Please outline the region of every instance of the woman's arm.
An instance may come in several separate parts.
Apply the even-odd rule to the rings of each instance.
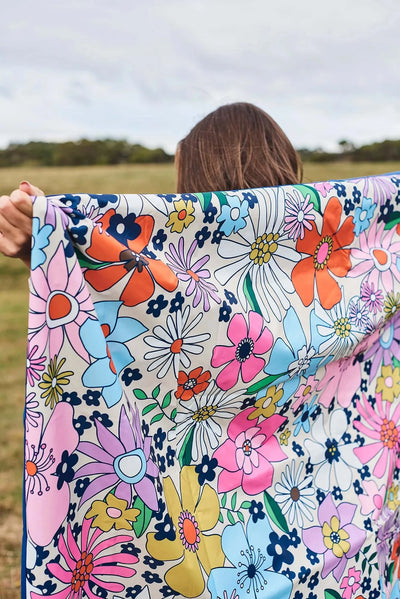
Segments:
[[[9,196],[0,196],[0,252],[7,256],[12,257],[20,258],[29,270],[30,266],[31,239],[32,233],[32,200],[31,196],[38,195],[44,195],[43,191],[27,182],[22,182],[18,190],[14,190]]]

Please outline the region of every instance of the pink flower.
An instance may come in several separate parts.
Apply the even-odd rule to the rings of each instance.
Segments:
[[[362,485],[366,494],[360,494],[358,497],[361,504],[361,513],[364,515],[368,515],[373,512],[372,518],[375,522],[377,520],[382,510],[385,496],[386,488],[383,484],[379,489],[376,481],[372,480],[363,481]]]
[[[352,566],[348,571],[348,575],[345,577],[343,579],[340,586],[340,589],[345,589],[342,596],[342,599],[351,599],[351,596],[359,589],[361,585],[359,584],[361,577],[361,571],[357,570]]]
[[[307,401],[310,400],[316,388],[319,381],[315,379],[313,375],[308,376],[305,384],[301,384],[293,396],[297,400],[291,404],[291,408],[294,412]]]
[[[288,191],[287,193],[285,207],[286,214],[284,231],[288,232],[288,237],[295,240],[299,237],[303,240],[306,228],[311,231],[312,227],[309,221],[315,221],[314,207],[310,199],[310,193],[305,197],[295,188],[292,189],[293,196]]]
[[[347,277],[357,277],[367,274],[367,283],[376,290],[382,285],[387,294],[394,291],[394,280],[400,283],[400,273],[397,267],[397,259],[400,252],[400,242],[392,240],[396,232],[396,228],[386,231],[384,228],[385,223],[378,224],[376,220],[367,231],[361,233],[359,237],[360,248],[355,248],[351,250],[351,256],[354,266],[348,273]]]
[[[321,182],[317,183],[314,183],[314,186],[317,191],[325,198],[330,190],[333,189],[333,185],[332,185],[328,182]]]
[[[44,431],[42,433],[43,421],[43,416],[38,414],[36,426],[29,426],[26,431],[25,452],[25,483],[27,526],[29,535],[33,542],[40,546],[48,545],[67,514],[70,500],[69,486],[65,483],[59,488],[59,479],[56,473],[57,467],[60,463],[63,452],[73,453],[78,444],[79,436],[73,425],[73,409],[71,405],[61,401],[55,407]]]
[[[38,352],[38,345],[31,347],[29,343],[28,347],[27,358],[27,365],[26,374],[27,380],[30,386],[33,387],[35,378],[38,382],[40,380],[40,376],[38,373],[43,371],[45,369],[44,362],[46,362],[46,356],[41,356]]]
[[[79,328],[88,317],[93,305],[86,285],[83,279],[80,265],[77,261],[69,274],[62,242],[61,241],[54,255],[49,262],[46,276],[40,267],[32,271],[31,278],[30,308],[29,317],[29,341],[31,347],[38,346],[38,355],[43,354],[48,342],[50,359],[59,353],[66,336],[74,349],[84,360],[89,361],[89,356],[81,341],[79,334]]]
[[[375,408],[371,406],[365,394],[363,394],[363,403],[357,400],[357,409],[362,419],[366,422],[367,426],[361,421],[357,420],[353,420],[353,426],[367,437],[373,439],[373,442],[354,449],[354,452],[363,464],[368,463],[380,454],[373,471],[374,476],[382,479],[389,465],[389,475],[391,479],[394,468],[400,466],[400,404],[392,404],[386,401],[384,407],[383,405],[381,394],[377,392]],[[387,484],[391,485],[391,480]]]
[[[241,486],[246,494],[255,495],[271,486],[273,475],[273,467],[270,463],[287,459],[274,435],[277,429],[286,421],[285,417],[275,414],[258,424],[258,420],[248,420],[248,415],[255,410],[251,407],[244,410],[235,417],[228,426],[228,439],[215,451],[213,455],[223,469],[218,478],[218,492],[230,491]]]
[[[216,380],[219,387],[224,390],[230,389],[237,383],[240,373],[245,384],[250,381],[261,371],[265,364],[265,360],[255,355],[264,354],[272,347],[273,339],[271,332],[267,328],[263,328],[263,319],[261,315],[250,310],[249,315],[249,325],[242,314],[235,314],[231,320],[228,328],[227,335],[232,344],[228,346],[218,346],[214,349],[211,362],[212,366],[217,368],[224,364],[227,364],[220,373]]]
[[[100,556],[103,552],[123,542],[131,542],[132,538],[126,535],[121,535],[96,542],[102,532],[99,528],[94,529],[89,539],[90,527],[93,519],[84,519],[82,525],[81,540],[80,547],[74,538],[69,524],[68,523],[66,540],[61,534],[58,543],[59,554],[64,558],[67,569],[56,562],[49,562],[46,567],[56,579],[67,585],[64,589],[49,596],[59,599],[81,599],[83,595],[91,599],[98,597],[90,590],[89,582],[106,591],[117,592],[125,590],[125,585],[118,582],[112,582],[111,578],[118,577],[131,578],[136,572],[131,566],[119,566],[118,564],[134,564],[139,560],[135,555],[128,553],[116,553]],[[42,595],[31,592],[31,599],[41,599]],[[105,580],[99,579],[98,575],[104,576]]]
[[[318,391],[322,391],[319,397],[319,403],[328,409],[333,399],[336,396],[338,402],[343,408],[347,408],[350,404],[354,394],[358,390],[361,383],[361,369],[360,362],[351,357],[342,359],[335,361],[333,360],[327,364],[324,376],[318,386]]]

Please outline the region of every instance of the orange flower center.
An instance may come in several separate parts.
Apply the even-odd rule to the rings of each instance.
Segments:
[[[314,268],[317,270],[322,270],[326,265],[332,252],[333,244],[333,239],[329,236],[324,236],[318,244],[314,252]]]
[[[58,320],[68,315],[71,309],[72,305],[70,300],[64,294],[58,293],[60,294],[54,294],[50,299],[48,307],[48,313],[51,320]]]
[[[393,420],[388,421],[386,417],[383,421],[381,428],[380,437],[383,444],[390,449],[393,449],[398,443],[398,431]]]
[[[93,557],[92,553],[87,554],[86,552],[82,552],[81,557],[77,562],[75,568],[72,573],[71,588],[76,594],[83,588],[85,584],[89,579],[94,566],[93,565]]]
[[[27,462],[26,460],[26,471],[29,476],[35,476],[37,472],[37,465],[33,462],[28,460]]]
[[[187,213],[186,209],[183,209],[179,211],[177,216],[178,220],[182,220],[181,221],[185,220]]]
[[[199,543],[200,539],[199,533],[200,533],[199,529],[198,524],[193,514],[186,510],[180,513],[178,521],[178,525],[180,538],[184,547],[190,551],[195,552],[198,548]]]
[[[189,269],[187,269],[187,274],[189,274],[197,283],[199,280],[199,279],[198,275],[191,270]]]
[[[180,353],[183,342],[183,340],[179,338],[180,339],[177,339],[171,344],[170,349],[171,353],[178,354],[176,353]]]

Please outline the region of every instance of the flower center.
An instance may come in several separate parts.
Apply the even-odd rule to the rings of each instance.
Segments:
[[[264,585],[268,583],[263,574],[265,570],[263,566],[266,559],[266,556],[261,553],[260,549],[255,549],[253,545],[252,545],[244,551],[242,549],[240,553],[242,561],[238,562],[237,581],[237,585],[242,589],[244,589],[246,584],[246,594],[250,594],[251,590],[253,596],[257,597],[261,589],[264,590]]]
[[[291,499],[295,502],[296,502],[299,500],[300,496],[300,492],[298,488],[299,487],[293,487],[290,492]]]
[[[388,388],[392,388],[393,386],[393,380],[391,376],[389,376],[385,378],[385,386]]]
[[[122,511],[119,509],[115,507],[108,507],[106,510],[107,515],[111,518],[115,519],[119,518],[122,514]]]
[[[303,222],[304,218],[304,214],[303,210],[299,210],[298,214],[297,215],[297,219],[299,223]]]
[[[93,565],[93,557],[92,553],[82,552],[81,557],[76,563],[75,567],[72,573],[71,585],[71,589],[77,594],[84,586],[89,579],[94,566]]]
[[[325,443],[326,447],[325,456],[326,460],[330,463],[333,463],[334,461],[338,462],[340,457],[340,451],[338,447],[337,441],[334,439],[330,439],[328,438]]]
[[[231,210],[230,214],[231,220],[232,220],[236,221],[240,216],[240,211],[238,207],[233,207]]]
[[[32,494],[43,495],[43,491],[49,491],[50,487],[45,473],[52,467],[55,461],[52,448],[48,449],[46,444],[42,444],[36,449],[35,445],[26,443],[25,475],[26,492]]]
[[[385,417],[381,426],[380,436],[381,440],[385,446],[389,448],[390,450],[396,447],[398,443],[398,431],[393,420],[388,421]]]
[[[252,451],[252,447],[251,440],[247,439],[245,439],[242,445],[242,449],[244,453],[246,456],[250,456],[250,455]]]
[[[35,476],[35,475],[37,472],[37,467],[35,463],[29,460],[26,463],[26,471],[29,476]]]
[[[310,385],[306,385],[304,389],[302,394],[304,398],[305,397],[311,392],[311,387]]]
[[[381,271],[384,271],[389,269],[391,265],[391,255],[389,251],[382,248],[372,248],[370,252],[374,261],[376,268]]]
[[[235,357],[238,362],[244,362],[252,355],[254,347],[254,341],[250,338],[243,338],[238,344],[235,353]]]
[[[191,378],[192,379],[188,379],[183,385],[183,388],[186,390],[191,390],[195,387],[197,383],[197,379]]]
[[[332,252],[333,244],[332,238],[329,236],[324,236],[318,244],[314,252],[314,268],[317,270],[322,270],[326,265]]]
[[[194,412],[192,419],[197,422],[200,422],[206,420],[211,417],[215,414],[217,410],[217,406],[203,406]]]
[[[177,339],[171,344],[170,349],[171,353],[176,354],[180,353],[183,342],[183,340],[179,338],[180,339]]]
[[[199,276],[194,272],[190,269],[187,269],[187,274],[189,274],[197,283],[199,280]]]
[[[200,538],[199,533],[200,535],[198,524],[194,516],[189,512],[185,510],[180,513],[178,520],[178,527],[181,540],[186,549],[193,552],[197,551],[199,544]]]
[[[142,480],[145,475],[147,468],[147,463],[145,455],[141,448],[136,449],[116,457],[113,464],[114,470],[121,480],[129,484],[135,484]]]
[[[269,262],[271,255],[275,253],[278,248],[277,242],[279,238],[279,233],[264,233],[263,235],[258,237],[251,245],[251,250],[249,256],[252,261],[257,265],[260,266]]]
[[[46,321],[48,328],[52,329],[60,326],[64,326],[73,321],[74,321],[78,314],[79,310],[79,305],[76,299],[72,296],[66,293],[67,292],[53,291],[48,298],[46,308]]]
[[[333,544],[337,544],[340,543],[340,537],[337,531],[332,531],[330,535],[330,538]]]
[[[351,325],[348,318],[346,317],[339,317],[334,323],[334,330],[337,336],[343,338],[347,338],[350,334],[351,329]]]
[[[178,220],[182,220],[181,221],[185,220],[187,213],[186,209],[183,209],[179,211],[177,215]]]
[[[354,585],[356,581],[354,576],[350,576],[348,579],[347,583],[350,587]]]

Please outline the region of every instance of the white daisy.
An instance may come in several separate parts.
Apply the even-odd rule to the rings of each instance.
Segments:
[[[209,339],[211,334],[205,333],[190,336],[190,332],[198,325],[204,315],[200,313],[189,323],[190,308],[188,305],[183,312],[177,311],[174,318],[169,313],[166,323],[166,329],[158,324],[153,330],[153,335],[146,336],[144,339],[145,343],[153,349],[145,354],[144,359],[152,361],[148,367],[148,371],[152,371],[158,369],[157,378],[163,378],[172,365],[176,378],[178,376],[181,363],[184,369],[190,368],[191,362],[188,354],[200,354],[204,351],[201,343]]]
[[[304,463],[300,463],[296,473],[296,461],[292,460],[291,465],[286,465],[285,471],[281,475],[281,482],[275,483],[275,501],[281,505],[282,513],[288,517],[291,526],[296,520],[299,527],[303,528],[305,518],[311,522],[313,518],[311,510],[315,510],[315,504],[311,497],[315,494],[315,490],[311,485],[313,478],[310,474],[302,479],[302,474]]]
[[[270,321],[271,313],[280,321],[290,306],[287,295],[294,293],[294,288],[290,277],[291,271],[301,256],[293,248],[293,242],[284,230],[285,223],[284,219],[285,202],[283,188],[257,190],[255,192],[258,197],[258,202],[255,208],[251,210],[245,227],[226,238],[222,239],[218,249],[218,254],[223,258],[229,261],[227,265],[216,270],[215,277],[223,286],[232,278],[239,274],[237,289],[238,298],[244,309],[248,309],[249,303],[248,298],[253,294],[265,320]]]
[[[340,489],[346,491],[350,488],[352,481],[352,468],[357,469],[361,468],[362,464],[358,458],[354,453],[354,448],[358,447],[357,443],[345,443],[342,438],[348,427],[347,418],[345,412],[341,409],[337,409],[332,412],[329,422],[329,436],[325,431],[323,414],[318,416],[311,428],[311,434],[312,438],[305,439],[304,444],[310,455],[310,462],[314,465],[319,467],[314,477],[316,486],[327,492],[332,487],[331,478],[333,474],[337,485]]]
[[[191,436],[192,440],[191,457],[193,461],[197,461],[200,457],[217,448],[223,431],[217,420],[224,419],[232,419],[243,402],[244,390],[238,390],[229,393],[222,390],[213,381],[202,394],[184,402],[180,402],[180,409],[177,413],[175,419],[176,426],[168,432],[168,440],[178,439],[177,446],[178,454],[184,444]]]

